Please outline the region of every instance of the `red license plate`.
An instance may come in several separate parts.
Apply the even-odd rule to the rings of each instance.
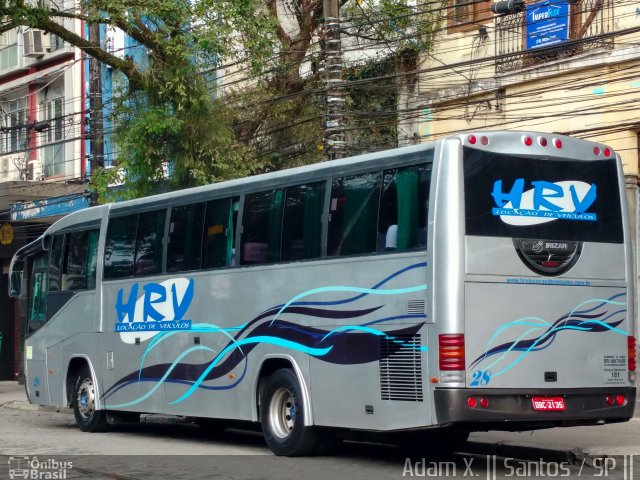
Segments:
[[[563,397],[532,397],[532,403],[534,411],[565,411],[565,403]]]

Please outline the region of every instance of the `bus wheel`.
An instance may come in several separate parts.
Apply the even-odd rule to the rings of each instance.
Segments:
[[[79,428],[85,432],[98,432],[106,429],[107,424],[105,411],[96,409],[96,397],[95,388],[90,370],[86,365],[80,371],[75,383],[75,390],[73,400],[73,409],[76,422]]]
[[[269,377],[263,391],[260,406],[260,414],[263,433],[268,447],[278,456],[299,456],[311,454],[317,446],[319,441],[319,433],[311,427],[305,427],[303,415],[304,408],[303,399],[298,381],[293,371],[289,369],[280,369]]]

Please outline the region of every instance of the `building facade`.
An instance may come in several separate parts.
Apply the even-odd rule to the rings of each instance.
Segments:
[[[638,181],[640,109],[640,9],[637,2],[606,0],[489,1],[450,0],[426,3],[442,12],[443,22],[432,51],[425,55],[419,83],[418,110],[419,136],[425,141],[462,131],[486,129],[520,129],[572,135],[609,145],[622,156],[634,236],[634,252],[637,251]]]
[[[3,337],[0,355],[0,380],[17,379],[20,371],[20,353],[23,333],[21,308],[7,294],[7,275],[9,262],[17,249],[40,234],[55,219],[81,206],[86,206],[83,180],[85,172],[85,119],[84,66],[81,51],[67,44],[57,37],[38,30],[20,28],[0,34],[0,233],[0,261],[3,267],[0,277],[0,333]],[[79,20],[65,20],[65,27],[81,35],[84,27]],[[56,8],[65,8],[64,2],[57,1]],[[73,2],[67,1],[73,9]]]

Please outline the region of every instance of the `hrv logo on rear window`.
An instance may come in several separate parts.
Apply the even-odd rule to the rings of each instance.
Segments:
[[[550,182],[541,180],[537,181],[532,181],[529,189],[525,191],[525,179],[517,178],[509,191],[505,191],[502,179],[494,182],[492,194],[496,206],[492,210],[492,214],[499,217],[506,224],[517,226],[525,226],[541,224],[561,219],[575,221],[597,221],[597,215],[587,211],[597,199],[597,185],[575,180],[568,181]]]

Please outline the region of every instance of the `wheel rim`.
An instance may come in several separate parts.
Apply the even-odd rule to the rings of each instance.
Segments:
[[[85,419],[90,419],[94,413],[95,409],[95,392],[93,384],[90,379],[84,379],[78,389],[76,402],[79,414]]]
[[[271,428],[274,434],[280,438],[285,438],[290,435],[294,428],[297,417],[297,406],[295,398],[289,389],[285,388],[279,388],[273,395],[270,403],[269,412],[269,419]]]

